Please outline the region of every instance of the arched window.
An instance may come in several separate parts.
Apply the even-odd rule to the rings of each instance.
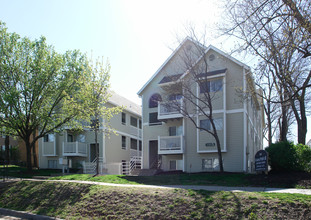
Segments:
[[[149,108],[153,108],[158,107],[158,102],[161,101],[162,101],[161,95],[157,93],[156,93],[152,95],[149,100]]]

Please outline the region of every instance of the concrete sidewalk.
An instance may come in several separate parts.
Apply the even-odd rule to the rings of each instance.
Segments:
[[[284,188],[276,188],[254,187],[236,187],[220,186],[216,186],[194,185],[160,185],[162,186],[156,185],[145,185],[123,184],[106,183],[100,182],[84,181],[72,180],[53,180],[31,179],[24,179],[22,180],[33,181],[38,181],[61,182],[66,182],[77,183],[88,184],[99,185],[108,186],[123,187],[146,188],[166,188],[164,189],[172,188],[191,189],[196,190],[219,191],[243,192],[256,192],[279,193],[283,193],[298,194],[311,195],[311,189],[306,189]]]

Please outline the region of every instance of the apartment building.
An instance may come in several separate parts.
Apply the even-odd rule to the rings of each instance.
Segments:
[[[213,46],[206,47],[187,37],[140,90],[138,94],[142,99],[143,163],[143,169],[181,170],[185,172],[202,172],[219,170],[219,164],[215,138],[207,132],[197,128],[195,124],[210,130],[211,123],[202,110],[201,103],[206,93],[211,94],[212,113],[220,143],[223,161],[224,170],[230,172],[254,172],[254,157],[256,152],[262,148],[264,116],[262,106],[262,101],[259,96],[253,81],[252,74],[248,66]],[[189,86],[186,100],[185,88],[178,86],[185,83]],[[196,76],[199,81],[195,80],[191,74],[194,70],[198,71],[202,69]],[[191,111],[187,117],[181,110]],[[194,100],[188,99],[191,94],[198,99]],[[180,109],[174,107],[177,103]],[[209,112],[208,108],[202,109]],[[191,60],[192,63],[184,63]]]
[[[136,104],[113,92],[112,95],[106,104],[106,107],[123,106],[124,108],[123,112],[113,116],[108,123],[113,132],[109,131],[105,126],[100,127],[98,135],[100,173],[115,174],[128,174],[130,170],[137,166],[140,166],[141,160],[142,139],[141,126],[141,107]],[[40,168],[62,169],[70,168],[83,169],[83,173],[94,173],[96,168],[96,155],[95,134],[91,129],[86,128],[81,132],[77,132],[71,129],[67,129],[60,133],[47,135],[39,140],[39,164]],[[100,119],[102,123],[104,119]]]

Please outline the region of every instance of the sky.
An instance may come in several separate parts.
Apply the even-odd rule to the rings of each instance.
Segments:
[[[103,0],[0,0],[0,20],[6,23],[9,32],[15,32],[24,37],[28,37],[33,40],[45,36],[49,45],[53,45],[57,52],[62,53],[68,50],[79,50],[95,60],[102,57],[109,60],[111,67],[111,87],[115,92],[140,105],[141,101],[137,93],[169,56],[178,45],[178,39],[186,37],[185,26],[194,25],[199,34],[206,30],[208,40],[207,45],[211,44],[226,52],[230,51],[231,42],[223,38],[217,38],[216,26],[220,21],[223,10],[220,1],[212,0]],[[252,67],[252,60],[246,61],[235,57]],[[306,136],[308,141],[311,137],[311,132]],[[309,119],[309,130],[311,131],[311,119]]]

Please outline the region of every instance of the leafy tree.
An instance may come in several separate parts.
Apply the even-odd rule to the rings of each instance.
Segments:
[[[110,96],[109,89],[110,84],[109,83],[110,74],[109,76],[110,69],[110,65],[107,60],[106,64],[102,61],[97,60],[95,64],[91,63],[92,71],[90,77],[89,87],[88,108],[88,113],[91,117],[91,127],[95,134],[96,158],[96,175],[100,174],[99,173],[99,154],[98,133],[101,127],[106,136],[111,130],[107,121],[115,114],[119,113],[123,109],[120,107],[109,107],[104,104],[108,101]]]
[[[54,48],[46,43],[46,39],[42,37],[38,40],[31,40],[25,37],[21,38],[17,33],[9,33],[4,23],[0,22],[0,91],[1,95],[0,100],[0,126],[4,127],[6,131],[19,137],[25,142],[27,155],[27,168],[31,172],[31,150],[38,139],[43,137],[48,134],[60,131],[66,126],[78,129],[82,128],[81,120],[90,120],[89,100],[91,89],[92,69],[86,56],[77,51],[69,51],[63,54],[57,53]],[[100,81],[99,84],[106,84]]]

